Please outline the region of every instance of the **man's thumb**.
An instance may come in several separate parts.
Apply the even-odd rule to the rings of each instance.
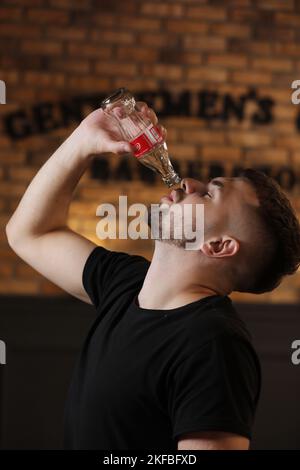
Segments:
[[[121,142],[114,142],[112,145],[112,151],[116,153],[124,153],[128,152],[132,153],[133,149],[129,142],[123,141]]]

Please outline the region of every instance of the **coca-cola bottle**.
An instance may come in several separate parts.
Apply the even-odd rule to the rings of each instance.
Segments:
[[[139,162],[160,174],[163,181],[169,188],[174,185],[180,183],[181,179],[175,171],[169,159],[167,145],[158,127],[153,124],[150,119],[143,115],[136,107],[136,101],[132,94],[125,88],[119,88],[112,94],[102,101],[101,106],[105,113],[115,119],[118,124],[124,140],[129,141],[133,148],[133,155],[137,158]]]

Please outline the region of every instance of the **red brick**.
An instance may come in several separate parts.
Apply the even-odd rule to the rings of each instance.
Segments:
[[[10,8],[6,7],[4,8],[0,8],[0,21],[13,21],[20,20],[22,16],[22,8],[12,7]]]
[[[127,30],[132,31],[156,31],[160,29],[160,27],[161,23],[159,19],[139,18],[137,18],[129,16],[120,16],[117,21],[118,27],[125,27]]]
[[[166,47],[168,44],[169,39],[169,35],[166,33],[158,33],[160,32],[153,34],[146,33],[141,35],[139,42],[140,44],[149,46],[154,47]]]
[[[40,283],[39,293],[43,295],[60,295],[65,296],[66,294],[66,292],[56,285],[47,280],[42,279]]]
[[[192,6],[187,8],[187,13],[185,14],[189,17],[196,18],[200,18],[203,20],[221,21],[226,20],[226,10],[225,8],[209,6],[198,6],[194,7]]]
[[[15,270],[15,274],[16,278],[21,278],[26,280],[29,279],[35,279],[37,280],[41,278],[41,274],[39,273],[30,266],[29,265],[24,263],[25,262],[21,262],[19,263],[18,263]]]
[[[248,164],[255,163],[255,164],[259,163],[274,164],[279,164],[283,165],[288,164],[288,160],[289,154],[286,148],[272,148],[270,149],[259,149],[259,151],[255,150],[247,150],[245,153],[245,159]]]
[[[47,26],[47,28],[45,32],[47,37],[55,39],[56,41],[60,39],[64,40],[68,40],[77,41],[85,39],[87,35],[87,31],[86,28],[77,27],[71,26],[72,27],[67,27]]]
[[[276,11],[281,10],[293,10],[294,4],[294,0],[260,0],[259,4],[259,8],[264,9],[272,10]]]
[[[95,216],[96,211],[94,206],[93,204],[85,203],[81,201],[74,201],[74,199],[71,203],[69,212],[70,216],[75,216],[80,217],[84,216],[88,217]]]
[[[225,24],[213,24],[211,27],[211,32],[216,35],[220,35],[226,37],[248,38],[249,38],[251,33],[251,29],[250,26],[242,24],[234,24],[227,23]]]
[[[13,264],[7,261],[3,261],[3,259],[0,264],[0,277],[3,278],[11,277],[13,272]]]
[[[28,102],[34,102],[36,98],[36,90],[31,87],[25,87],[23,88],[15,89],[12,96],[10,97],[10,101],[14,103],[20,104]]]
[[[6,23],[2,24],[1,25],[0,32],[0,36],[6,37],[21,38],[37,38],[41,36],[41,32],[40,28],[32,25],[26,25],[15,23],[11,23],[4,24]]]
[[[232,79],[235,83],[242,84],[246,84],[254,86],[270,84],[272,81],[272,75],[269,73],[258,72],[254,72],[244,71],[246,72],[241,71],[237,71],[232,73]]]
[[[198,65],[202,64],[203,62],[203,53],[201,52],[195,52],[187,51],[183,51],[180,55],[181,63],[185,64]]]
[[[127,47],[125,46],[120,46],[117,50],[117,58],[121,60],[130,60],[140,62],[138,61],[147,62],[152,62],[157,61],[159,51],[156,49],[148,47],[134,46]]]
[[[4,149],[12,150],[10,148],[12,145],[12,143],[10,139],[6,136],[5,135],[1,135],[1,131],[0,133],[0,156],[2,154],[3,156],[4,152],[3,153],[2,153],[3,150]]]
[[[300,45],[296,43],[287,43],[277,42],[273,44],[274,53],[278,54],[282,54],[285,56],[292,56],[299,57],[300,51]]]
[[[230,68],[245,68],[245,67],[247,63],[247,58],[245,55],[231,54],[210,54],[207,59],[207,63],[210,65],[223,66]]]
[[[275,19],[278,24],[286,25],[290,27],[290,28],[295,27],[299,27],[300,25],[300,16],[299,14],[291,13],[286,13],[279,12],[275,13]],[[275,24],[274,27],[276,28]]]
[[[19,151],[13,149],[13,148],[11,149],[0,149],[0,163],[7,164],[12,164],[10,165],[22,163],[25,161],[26,155],[24,151]]]
[[[27,54],[31,54],[54,55],[60,55],[62,52],[62,45],[60,42],[54,41],[40,41],[28,40],[24,40],[21,45],[21,51]]]
[[[227,79],[227,71],[221,68],[216,68],[203,66],[201,67],[190,67],[187,71],[187,79],[190,80],[200,80],[216,82],[225,82]]]
[[[77,76],[70,76],[67,80],[67,84],[73,89],[87,91],[91,92],[96,91],[106,91],[110,86],[111,81],[107,78],[99,77],[101,76],[84,76],[83,77]]]
[[[89,43],[70,42],[67,47],[68,54],[77,57],[85,58],[86,57],[90,58],[103,59],[107,59],[113,56],[112,52],[112,48],[109,46],[100,46],[95,44]]]
[[[230,0],[229,2],[231,7],[244,7],[251,6],[252,4],[252,0]]]
[[[9,168],[9,173],[11,180],[22,181],[27,181],[27,182],[31,181],[37,172],[38,170],[37,168],[27,167],[18,167],[17,166]]]
[[[179,17],[183,17],[184,7],[182,4],[166,4],[150,2],[143,2],[141,6],[141,13],[145,15],[151,15],[155,17],[159,16],[162,17],[168,17],[168,18],[172,16]]]
[[[91,0],[83,0],[85,1],[79,0],[48,0],[49,7],[50,6],[51,6],[64,9],[64,8],[68,10],[68,9],[85,10],[90,9],[92,5]]]
[[[202,23],[198,21],[188,20],[168,20],[166,23],[166,31],[168,31],[178,33],[195,33],[202,34],[207,33],[208,29],[208,24]]]
[[[67,24],[69,21],[69,13],[65,11],[52,9],[40,8],[34,8],[28,10],[27,14],[27,18],[31,21],[38,23],[47,25],[52,23],[59,24]]]
[[[274,139],[274,143],[276,147],[280,147],[281,148],[283,147],[288,149],[300,151],[300,147],[299,136],[297,135],[281,135],[275,134]]]
[[[133,33],[132,32],[118,31],[102,31],[98,29],[96,29],[91,31],[91,39],[93,40],[106,42],[114,44],[114,43],[121,44],[128,44],[133,43],[135,38]]]
[[[0,213],[5,213],[6,209],[6,202],[2,199],[0,199]]]
[[[59,73],[55,73],[51,72],[51,74],[50,74],[46,72],[38,71],[37,72],[33,71],[28,71],[30,72],[25,72],[24,77],[25,83],[29,84],[30,85],[38,87],[47,86],[55,87],[56,86],[60,87],[64,84],[65,80],[65,78],[63,74]]]
[[[3,182],[0,186],[0,195],[3,196],[16,196],[18,197],[23,195],[26,189],[27,185],[27,183],[23,183]]]
[[[257,69],[276,71],[291,71],[292,69],[292,61],[287,59],[272,59],[260,58],[258,59],[254,59],[253,62],[253,67]]]
[[[138,77],[128,77],[126,80],[127,85],[131,90],[135,90],[136,92],[140,91],[144,92],[146,90],[155,90],[157,87],[157,82],[155,78],[153,77],[140,78]],[[117,88],[124,86],[124,79],[121,77],[114,77],[113,81],[113,85],[116,89]],[[112,83],[110,80],[110,84]]]
[[[212,143],[213,145],[218,144],[224,144],[225,140],[225,136],[224,133],[218,131],[214,131],[206,129],[202,130],[203,129],[191,130],[187,129],[189,130],[182,130],[180,133],[182,139],[186,142],[190,142],[203,144]]]
[[[248,23],[252,24],[258,21],[259,17],[259,11],[258,9],[250,8],[241,8],[237,7],[232,9],[229,13],[230,19],[231,19],[236,22],[241,22]]]
[[[202,149],[202,157],[206,160],[213,161],[211,160],[222,161],[236,161],[240,160],[241,156],[241,151],[239,148],[235,147],[231,147],[227,146],[225,147],[221,145],[219,146],[210,145],[205,145]]]
[[[17,294],[30,295],[37,294],[39,290],[39,285],[36,281],[28,280],[6,279],[1,281],[0,286],[0,293],[3,294]]]
[[[0,246],[0,259],[3,260],[8,261],[11,263],[13,263],[15,261],[19,261],[20,259],[16,253],[10,247],[7,242],[5,245]]]
[[[128,76],[135,76],[137,73],[137,65],[134,63],[125,63],[117,62],[119,63],[97,62],[95,68],[96,72],[102,75],[109,76],[119,75]]]
[[[178,80],[182,78],[183,71],[181,67],[178,65],[176,65],[154,64],[156,65],[151,66],[145,65],[142,67],[143,75],[147,76],[148,75],[158,78],[164,78],[168,80]]]
[[[230,39],[230,52],[238,52],[244,54],[259,56],[263,56],[271,54],[272,49],[270,41],[257,41],[253,40],[249,41],[241,39]]]
[[[205,36],[201,37],[201,36],[186,35],[183,39],[184,45],[186,48],[203,50],[214,51],[221,51],[225,50],[226,45],[226,41],[224,38],[215,36]]]
[[[292,104],[288,103],[286,105],[282,105],[278,104],[274,107],[273,115],[275,120],[283,120],[288,119],[286,120],[291,120],[295,118],[296,111],[295,106],[291,106],[291,105]]]
[[[68,58],[64,58],[66,59],[61,59],[57,60],[57,59],[49,61],[50,69],[59,72],[69,72],[83,75],[87,75],[90,71],[90,63],[88,59],[80,58],[75,59],[77,58],[72,59]]]
[[[197,153],[196,146],[192,144],[185,143],[183,144],[177,144],[179,143],[171,144],[172,143],[168,144],[169,153],[175,158],[186,159],[193,159],[197,157]]]
[[[15,5],[19,5],[22,7],[36,7],[44,5],[45,1],[46,0],[2,0],[3,3],[6,3],[10,5],[13,3]]]
[[[295,32],[294,28],[288,27],[284,27],[277,25],[274,26],[274,28],[267,28],[262,24],[257,26],[256,27],[256,39],[260,40],[272,42],[278,41],[283,42],[291,42],[295,40]]]
[[[241,146],[249,147],[253,147],[270,146],[272,141],[270,134],[264,133],[257,131],[245,131],[241,130],[238,132],[228,132],[228,140],[231,144]]]
[[[96,13],[92,15],[92,23],[105,28],[111,27],[114,27],[118,22],[116,15],[102,12],[98,13],[94,12]]]

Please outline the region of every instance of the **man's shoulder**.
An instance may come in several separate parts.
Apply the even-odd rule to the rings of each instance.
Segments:
[[[239,339],[251,343],[252,339],[249,330],[234,306],[229,296],[225,295],[226,296],[219,296],[213,299],[212,302],[208,302],[204,309],[198,312],[196,311],[189,317],[189,321],[185,325],[186,333],[188,334],[190,343],[195,347],[203,345],[218,338],[225,337]]]
[[[101,299],[101,306],[106,305],[106,300],[111,303],[124,293],[133,291],[143,280],[151,263],[146,258],[140,255],[135,255],[120,251],[109,250],[101,246],[96,246],[87,259],[83,269],[82,278],[83,286],[90,297],[94,306],[98,308]]]
[[[260,382],[261,369],[259,357],[253,344],[251,335],[245,323],[241,318],[231,300],[229,296],[219,296],[206,306],[206,308],[190,316],[182,333],[184,345],[180,355],[180,359],[191,361],[191,359],[201,362],[202,358],[209,357],[220,358],[232,361],[233,368],[238,364],[245,364],[255,371]]]

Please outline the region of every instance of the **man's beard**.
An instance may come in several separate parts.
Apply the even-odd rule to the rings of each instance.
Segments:
[[[165,214],[159,214],[158,221],[155,217],[153,221],[151,218],[151,205],[147,205],[147,214],[148,216],[147,223],[151,231],[151,235],[154,240],[162,242],[180,248],[185,248],[187,242],[191,242],[194,240],[186,237],[183,228],[184,223],[183,219],[180,220],[181,228],[181,238],[175,237],[174,216],[174,212],[171,212],[170,217]],[[162,236],[164,235],[163,228],[167,229],[168,237]],[[152,224],[153,222],[158,224],[155,228]]]

